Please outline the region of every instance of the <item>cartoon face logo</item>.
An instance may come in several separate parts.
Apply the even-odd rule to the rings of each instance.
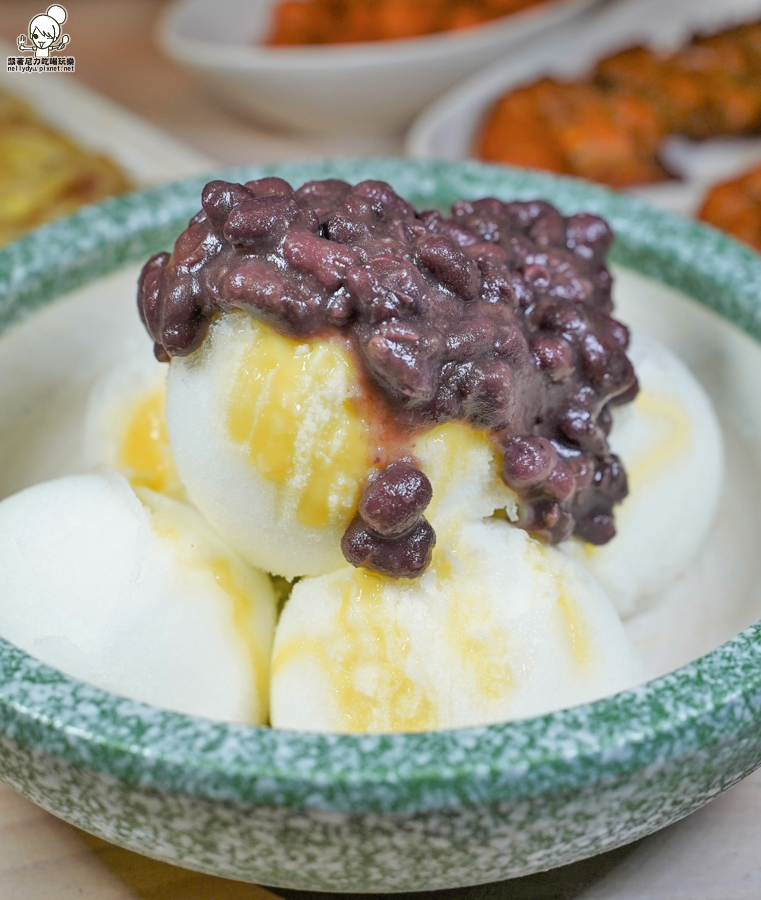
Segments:
[[[52,5],[47,10],[46,14],[36,16],[30,21],[28,36],[31,46],[26,45],[26,36],[21,34],[18,38],[18,48],[20,52],[34,52],[36,57],[48,57],[50,52],[64,49],[70,40],[70,35],[61,33],[61,27],[67,18],[67,12],[65,8],[59,5]]]

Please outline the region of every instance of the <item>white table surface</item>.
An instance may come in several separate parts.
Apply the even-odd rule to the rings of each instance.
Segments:
[[[116,101],[218,163],[239,164],[321,156],[394,154],[402,152],[402,134],[379,138],[307,137],[274,133],[256,127],[221,109],[217,101],[203,93],[185,71],[159,54],[150,34],[162,4],[156,0],[67,0],[72,55],[76,57],[77,75],[72,77]],[[434,896],[456,900],[649,900],[761,900],[761,772],[689,818],[631,846],[554,871],[507,882],[463,890],[440,892]],[[268,900],[274,893],[258,887],[195,874],[118,849],[62,823],[0,785],[0,900],[225,900]],[[13,43],[42,8],[38,0],[0,0],[0,37]],[[308,895],[278,890],[275,894],[294,900]]]

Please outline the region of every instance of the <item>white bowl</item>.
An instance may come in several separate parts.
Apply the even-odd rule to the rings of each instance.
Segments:
[[[657,47],[677,47],[696,32],[721,30],[758,17],[761,7],[758,0],[629,0],[615,3],[563,29],[546,34],[448,92],[421,113],[412,125],[406,140],[406,152],[413,157],[455,160],[471,157],[475,138],[485,116],[497,99],[509,90],[547,76],[563,79],[579,78],[590,72],[598,60],[617,51],[639,43]],[[669,165],[684,176],[683,180],[633,189],[632,193],[662,208],[685,214],[694,214],[707,187],[716,181],[731,177],[761,159],[761,138],[711,140],[697,144],[683,139],[672,139],[666,144],[665,153]]]
[[[326,46],[292,47],[269,47],[262,44],[276,0],[178,0],[162,20],[158,38],[168,55],[195,70],[225,103],[250,116],[303,131],[318,132],[379,132],[392,130],[406,124],[420,109],[454,84],[500,56],[506,48],[573,17],[597,0],[554,0],[498,20],[465,30],[411,39]]]

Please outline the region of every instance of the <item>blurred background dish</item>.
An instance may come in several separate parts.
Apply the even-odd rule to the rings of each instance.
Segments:
[[[504,149],[503,160],[590,177],[620,187],[629,186],[640,196],[664,208],[687,214],[696,213],[707,189],[717,181],[735,176],[761,157],[758,116],[749,110],[754,103],[761,111],[761,74],[751,65],[758,28],[738,28],[761,16],[758,0],[727,0],[719,5],[708,0],[635,0],[617,3],[584,20],[538,38],[502,62],[477,75],[439,99],[415,121],[408,136],[407,149],[412,156],[458,159],[485,154],[494,159],[500,156],[501,134],[509,133],[508,118],[514,120],[517,139]],[[673,104],[680,91],[684,101],[678,115],[665,116],[662,100]],[[691,42],[697,32],[710,34],[736,28],[725,36]],[[504,122],[489,121],[500,105]],[[541,106],[551,124],[543,133]],[[741,121],[728,121],[742,104]],[[684,114],[690,103],[697,115]]]
[[[757,165],[736,178],[714,185],[707,193],[698,214],[702,220],[734,235],[757,250],[761,251],[761,166]]]
[[[17,77],[0,69],[0,245],[21,236],[28,230],[83,206],[129,190],[200,172],[213,165],[209,159],[73,80],[64,78]],[[0,58],[12,52],[10,47],[0,43]]]
[[[406,39],[469,28],[546,3],[548,0],[278,0],[272,11],[269,28],[263,43],[273,46],[289,46],[349,43],[368,41]]]
[[[434,98],[466,76],[501,56],[506,49],[545,29],[565,21],[591,6],[596,0],[544,0],[514,14],[453,31],[402,39],[319,46],[266,46],[276,0],[218,0],[213,5],[203,0],[180,0],[170,8],[159,29],[159,39],[167,54],[196,71],[204,83],[214,90],[222,101],[248,116],[305,132],[382,132],[401,127]]]
[[[12,95],[0,90],[0,246],[18,237],[25,232],[50,220],[74,211],[79,206],[130,190],[131,184],[125,173],[107,156],[87,151],[40,119],[29,106]]]
[[[106,155],[118,165],[135,187],[143,187],[199,173],[213,165],[213,160],[119,105],[90,89],[79,79],[70,77],[50,78],[17,76],[0,68],[0,90],[27,105],[41,120],[88,151]],[[0,40],[0,60],[14,51],[12,47]]]

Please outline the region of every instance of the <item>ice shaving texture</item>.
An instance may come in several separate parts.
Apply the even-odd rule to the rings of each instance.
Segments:
[[[143,487],[182,500],[186,499],[184,489],[179,479],[169,441],[166,423],[165,401],[167,369],[153,358],[140,356],[125,360],[106,373],[95,385],[90,395],[85,423],[84,456],[87,467],[105,466],[120,472],[137,488]]]
[[[273,653],[271,716],[273,727],[313,731],[352,732],[416,731],[484,724],[539,714],[602,697],[640,682],[644,674],[611,604],[593,578],[575,561],[502,521],[492,520],[464,525],[445,552],[438,545],[431,566],[415,581],[392,579],[346,566],[330,574],[298,581],[279,621]]]
[[[640,393],[632,404],[615,412],[610,444],[626,466],[629,480],[629,494],[617,511],[617,537],[602,548],[571,541],[563,546],[591,571],[608,593],[620,614],[626,618],[648,604],[648,599],[667,588],[688,565],[707,535],[717,508],[723,481],[723,446],[720,426],[707,394],[681,360],[665,346],[643,335],[635,334],[629,352],[639,377]]]
[[[491,516],[496,511],[505,511],[507,518],[515,523],[518,517],[518,497],[500,478],[500,462],[498,453],[486,434],[461,423],[451,423],[434,428],[418,437],[412,448],[421,469],[430,480],[433,489],[431,502],[426,510],[426,515],[440,536],[440,540],[446,542],[448,535],[465,524]]]
[[[491,434],[502,461],[502,478],[520,497],[517,525],[553,544],[574,534],[595,545],[607,542],[614,535],[613,506],[626,495],[626,478],[607,441],[612,407],[632,400],[637,382],[626,354],[628,331],[611,317],[611,278],[604,261],[613,236],[604,221],[587,213],[565,217],[545,201],[507,203],[493,198],[455,203],[448,218],[435,211],[418,212],[383,182],[366,181],[354,186],[335,180],[308,183],[296,191],[282,179],[267,178],[242,184],[213,181],[203,189],[202,206],[170,253],[159,254],[144,265],[139,288],[139,309],[161,360],[196,357],[215,319],[238,309],[273,328],[279,335],[304,342],[329,338],[351,349],[371,403],[363,410],[365,421],[386,417],[409,440],[395,449],[408,456],[415,434],[455,420]],[[390,536],[354,519],[367,543],[381,549],[384,540],[404,542],[410,535]],[[434,532],[429,528],[428,551],[433,546]]]
[[[351,356],[325,341],[301,342],[285,337],[240,312],[219,318],[203,348],[195,356],[173,360],[168,381],[167,412],[170,438],[179,472],[194,504],[229,543],[251,563],[284,577],[327,572],[342,564],[340,538],[357,505],[360,489],[371,468],[370,438],[354,403],[357,393]]]
[[[193,509],[157,494],[142,490],[142,502],[121,475],[105,472],[64,478],[30,487],[0,503],[0,634],[15,645],[72,676],[124,696],[180,712],[219,719],[262,724],[268,720],[268,678],[276,605],[270,581],[231,552]]]

